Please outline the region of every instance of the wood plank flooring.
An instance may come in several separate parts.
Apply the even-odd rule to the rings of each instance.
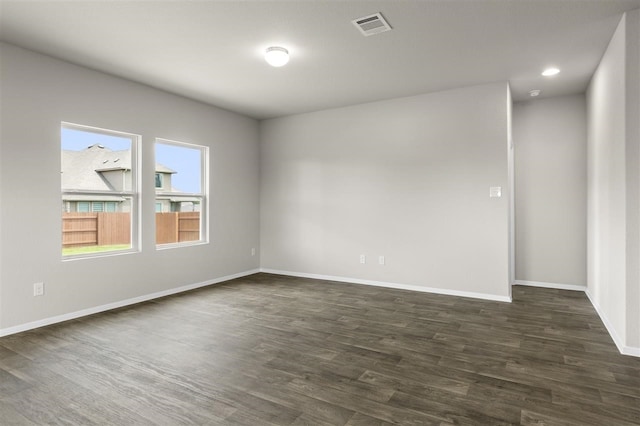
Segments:
[[[0,424],[5,425],[267,425],[527,425],[640,425],[640,359],[620,355],[584,293],[516,286],[512,304],[265,274],[258,274],[222,284],[11,336],[0,338]]]

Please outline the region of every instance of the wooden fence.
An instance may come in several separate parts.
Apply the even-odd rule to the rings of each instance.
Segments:
[[[63,213],[62,222],[62,244],[63,248],[86,246],[97,246],[131,244],[131,218],[130,213],[117,213],[93,212],[91,213]],[[156,244],[190,241],[196,241],[200,239],[200,212],[173,212],[171,213],[156,213]]]
[[[131,240],[130,229],[130,213],[93,213],[63,213],[62,224],[62,245],[64,248],[85,246],[98,246],[124,244],[130,244]]]
[[[200,239],[200,212],[182,212],[178,213],[156,213],[156,244],[164,244],[177,242],[196,241]]]

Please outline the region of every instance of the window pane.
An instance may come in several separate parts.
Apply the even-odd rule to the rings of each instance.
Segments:
[[[62,213],[62,252],[64,256],[107,252],[117,250],[125,250],[131,248],[131,212],[97,212]],[[132,199],[128,198],[123,203],[130,204]]]
[[[131,191],[131,138],[127,138],[84,130],[62,127],[62,191]]]
[[[202,152],[201,148],[182,145],[171,144],[156,142],[155,148],[156,162],[156,172],[160,177],[164,191],[191,193],[202,193]],[[158,177],[156,177],[156,182],[158,181]]]
[[[203,178],[207,172],[204,168],[207,148],[195,145],[189,145],[173,142],[157,140],[155,145],[156,161],[156,244],[170,244],[196,242],[206,240],[206,236],[201,218],[205,201]],[[162,187],[157,187],[159,181]]]
[[[132,248],[132,211],[135,205],[136,180],[135,176],[136,170],[133,152],[137,136],[79,126],[63,124],[61,131],[61,187],[63,204],[70,206],[62,214],[62,256],[97,253],[116,250],[126,250]]]

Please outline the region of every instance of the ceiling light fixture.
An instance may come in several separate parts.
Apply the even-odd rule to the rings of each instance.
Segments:
[[[543,71],[542,74],[544,76],[552,76],[556,75],[561,71],[557,68],[553,67],[552,68],[548,68]]]
[[[265,60],[272,66],[276,67],[280,67],[288,63],[289,59],[289,53],[287,49],[281,47],[273,46],[275,47],[270,47],[266,49],[265,54]]]
[[[540,95],[541,91],[542,90],[536,89],[529,91],[529,95],[532,97],[536,97]]]

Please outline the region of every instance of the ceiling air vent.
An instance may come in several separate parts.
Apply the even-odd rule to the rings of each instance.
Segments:
[[[365,36],[369,36],[380,33],[388,31],[392,29],[389,25],[384,18],[381,13],[377,13],[372,15],[367,16],[351,21],[361,32]]]

